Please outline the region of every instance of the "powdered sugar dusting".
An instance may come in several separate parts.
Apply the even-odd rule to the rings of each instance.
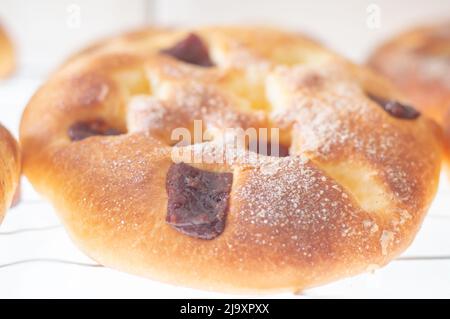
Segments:
[[[394,233],[390,231],[383,231],[380,238],[380,243],[382,254],[383,255],[385,256],[388,255],[389,251],[390,245],[392,245],[394,238]]]
[[[243,181],[237,185],[235,204],[239,206],[239,219],[246,225],[252,225],[263,232],[265,236],[259,236],[257,231],[249,231],[245,229],[238,229],[237,234],[243,240],[247,240],[263,245],[270,245],[284,238],[286,246],[300,251],[311,258],[320,254],[325,250],[329,253],[333,245],[329,241],[348,241],[342,238],[357,238],[360,242],[369,239],[374,230],[370,229],[366,230],[360,219],[363,215],[353,204],[350,198],[343,198],[341,187],[325,176],[310,162],[305,163],[298,157],[290,157],[276,160],[270,163],[262,164],[238,173],[238,179]]]
[[[405,131],[400,122],[392,120],[377,104],[367,98],[361,88],[355,81],[348,81],[348,75],[333,74],[333,68],[326,73],[312,68],[302,67],[289,70],[285,68],[278,71],[274,84],[283,88],[284,92],[290,94],[291,98],[283,102],[285,106],[274,110],[271,115],[274,122],[285,128],[292,128],[294,149],[298,152],[306,152],[310,157],[315,158],[320,162],[336,166],[340,162],[363,161],[372,166],[381,181],[385,181],[385,189],[391,189],[398,201],[414,207],[417,203],[415,193],[421,181],[410,171],[417,171],[419,166],[424,167],[423,158],[434,156],[414,147],[416,142],[409,131]],[[314,76],[314,81],[307,81]]]

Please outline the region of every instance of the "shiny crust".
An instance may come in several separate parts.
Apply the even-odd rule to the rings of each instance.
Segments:
[[[20,168],[20,156],[18,144],[8,131],[4,127],[0,125],[0,224],[3,219],[6,211],[11,205],[19,182]]]
[[[447,157],[447,163],[450,163],[450,36],[450,22],[442,24],[418,27],[400,34],[391,39],[382,45],[373,53],[368,62],[373,69],[389,78],[396,85],[412,100],[421,111],[441,125],[444,131]]]
[[[0,79],[6,77],[12,73],[15,67],[14,49],[11,41],[2,25],[0,23]]]
[[[383,266],[408,246],[418,230],[435,193],[440,169],[440,147],[434,137],[435,129],[432,123],[423,117],[410,121],[393,118],[367,97],[366,92],[408,102],[381,79],[365,69],[351,64],[303,36],[265,28],[217,28],[193,30],[208,43],[215,68],[199,68],[156,53],[184,38],[189,31],[150,29],[105,41],[71,58],[32,98],[23,116],[21,128],[25,173],[37,190],[51,200],[74,241],[90,256],[101,264],[132,273],[176,284],[232,292],[297,290],[322,284]],[[226,127],[279,127],[283,143],[290,145],[292,156],[283,158],[261,156],[249,161],[247,151],[237,152],[223,164],[194,164],[201,169],[234,173],[230,207],[224,232],[214,240],[201,240],[184,235],[165,223],[167,204],[165,181],[168,169],[175,159],[167,136],[174,127],[187,126],[196,118],[203,119],[215,133]],[[67,128],[77,121],[101,118],[128,134],[112,137],[94,137],[73,144],[67,137]],[[188,152],[209,157],[218,148],[214,141],[185,147]]]

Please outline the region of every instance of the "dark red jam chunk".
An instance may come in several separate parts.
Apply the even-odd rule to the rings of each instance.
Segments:
[[[82,122],[78,122],[72,125],[68,130],[68,135],[71,141],[78,141],[83,140],[89,137],[100,135],[104,136],[119,135],[122,133],[118,130],[111,127],[105,122],[103,120],[97,119],[97,120]]]
[[[279,144],[278,147],[278,154],[274,155],[271,154],[271,152],[270,150],[268,155],[271,156],[285,157],[289,156],[289,147],[286,146],[282,144]],[[271,144],[268,144],[268,149],[271,149]]]
[[[172,47],[161,51],[163,53],[171,56],[175,58],[184,62],[204,67],[211,67],[215,64],[211,61],[207,47],[201,38],[195,34],[191,33],[187,37],[176,44]]]
[[[408,105],[403,104],[397,101],[389,100],[370,94],[368,94],[368,97],[379,105],[387,112],[391,115],[397,118],[404,119],[410,119],[410,120],[418,118],[420,116],[420,112]]]
[[[256,153],[260,154],[260,155],[276,157],[285,157],[289,156],[289,147],[285,146],[286,145],[276,143],[266,142],[266,144],[265,149],[259,142],[257,145],[257,149]],[[272,147],[274,152],[273,154],[272,152]],[[249,149],[253,152],[254,150]]]
[[[201,170],[188,165],[184,163],[172,164],[168,172],[166,182],[166,189],[168,196],[168,207],[167,211],[166,222],[179,231],[189,236],[202,239],[212,239],[218,236],[223,232],[225,225],[229,202],[229,198],[233,177],[232,173],[218,173]]]

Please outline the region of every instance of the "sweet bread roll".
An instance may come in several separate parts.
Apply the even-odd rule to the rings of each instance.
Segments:
[[[0,79],[5,77],[11,74],[14,69],[15,65],[14,53],[13,46],[6,32],[0,23]]]
[[[92,47],[73,57],[40,88],[28,104],[21,123],[21,139],[24,155],[24,171],[36,189],[53,203],[72,239],[93,259],[104,265],[131,273],[180,285],[232,292],[296,290],[318,285],[383,266],[402,252],[410,244],[419,228],[436,191],[440,167],[440,146],[434,137],[435,127],[381,79],[362,67],[353,65],[304,36],[266,28],[215,27],[192,30],[151,29],[114,38]],[[268,135],[250,135],[256,130],[273,129]],[[261,148],[249,148],[254,137]],[[205,139],[192,138],[199,132],[204,133]],[[177,137],[193,133],[179,143]],[[244,131],[245,142],[236,143]],[[269,145],[274,152],[262,152]]]
[[[20,168],[20,158],[19,149],[16,141],[4,127],[0,125],[0,224],[3,219],[6,211],[11,205],[19,182]]]
[[[444,130],[446,142],[447,160],[450,160],[450,23],[415,28],[400,34],[391,39],[377,49],[370,58],[368,63],[371,67],[391,80],[413,101],[419,110],[439,123]]]

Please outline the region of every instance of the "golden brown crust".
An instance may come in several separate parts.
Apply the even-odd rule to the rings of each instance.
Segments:
[[[412,100],[422,112],[436,121],[444,129],[447,159],[450,160],[450,59],[450,22],[442,24],[418,27],[396,36],[378,48],[369,59],[368,64],[375,70],[388,78]]]
[[[20,168],[20,156],[18,144],[8,131],[4,127],[0,125],[0,224],[3,219],[6,211],[11,205],[19,182]]]
[[[0,23],[0,78],[4,78],[11,74],[15,67],[14,49],[11,41],[2,25]]]
[[[177,284],[233,292],[253,291],[296,290],[321,284],[382,266],[403,251],[413,239],[436,191],[440,167],[440,146],[435,140],[431,122],[422,117],[412,120],[394,118],[368,97],[367,93],[408,102],[382,80],[367,70],[349,63],[312,41],[301,36],[263,28],[227,28],[216,27],[195,30],[207,43],[216,67],[203,69],[157,53],[187,36],[187,31],[153,30],[130,37],[112,39],[74,57],[52,76],[31,100],[23,116],[21,128],[25,173],[36,188],[53,202],[72,238],[89,255],[102,264],[125,271]],[[226,127],[280,127],[282,141],[291,145],[291,156],[283,158],[261,156],[249,159],[249,151],[238,150],[222,164],[205,161],[194,165],[207,170],[232,172],[234,177],[225,231],[213,240],[196,239],[182,234],[166,224],[167,197],[165,187],[167,171],[176,158],[166,136],[174,127],[187,126],[195,119],[202,119],[215,133]],[[128,134],[110,137],[94,137],[71,143],[66,132],[73,123],[99,118]],[[214,141],[177,148],[209,158],[218,151],[218,145]]]

